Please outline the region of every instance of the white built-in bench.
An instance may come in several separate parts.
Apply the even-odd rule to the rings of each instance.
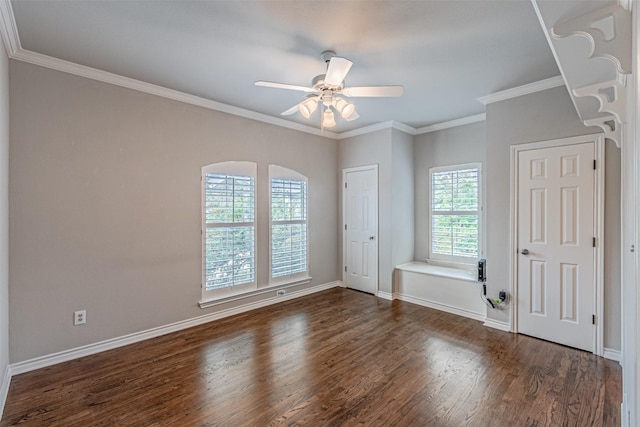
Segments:
[[[476,281],[476,271],[472,269],[462,269],[421,262],[412,262],[396,266],[396,286],[395,293],[397,298],[406,301],[474,319],[484,321],[486,316],[486,307],[481,298],[481,284]]]

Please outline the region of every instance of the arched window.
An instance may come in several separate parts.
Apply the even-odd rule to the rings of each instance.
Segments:
[[[203,301],[220,298],[256,289],[256,181],[257,165],[253,162],[222,162],[203,167],[202,172],[202,207],[203,217],[202,234],[203,256],[203,272],[202,293]]]
[[[270,284],[289,282],[294,280],[308,278],[309,274],[308,255],[308,214],[307,191],[308,179],[303,175],[290,169],[275,165],[269,165],[270,193],[270,239],[271,243],[270,264]]]

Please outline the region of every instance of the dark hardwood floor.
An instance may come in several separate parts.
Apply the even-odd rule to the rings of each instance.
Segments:
[[[523,336],[489,329],[479,322],[399,301],[390,302],[359,292],[336,288],[154,339],[13,377],[1,426],[251,426],[286,425],[333,426],[349,425],[400,426],[620,426],[621,366],[585,352]]]

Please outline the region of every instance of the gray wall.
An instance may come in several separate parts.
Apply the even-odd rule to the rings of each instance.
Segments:
[[[310,272],[313,286],[339,280],[336,255],[337,235],[325,230],[336,230],[338,218],[338,154],[336,141],[209,110],[19,62],[10,61],[11,128],[10,175],[10,359],[12,363],[199,316],[240,304],[236,302],[204,310],[197,307],[201,295],[200,178],[201,166],[230,159],[258,162],[258,245],[257,276],[259,286],[268,283],[268,164],[273,163],[298,171],[309,178]],[[72,326],[72,311],[86,309],[88,322],[83,326]],[[241,302],[248,303],[265,297],[253,297]]]
[[[8,60],[4,47],[0,47],[0,385],[3,383],[9,361],[9,337],[8,290],[9,286],[8,265],[9,258],[8,245],[8,219],[9,209],[8,205],[9,191],[9,80]],[[0,416],[2,411],[0,408]]]
[[[391,214],[392,194],[392,149],[391,145],[392,139],[392,129],[385,129],[379,131],[357,136],[339,141],[339,165],[340,183],[342,179],[342,169],[377,164],[378,168],[378,192],[379,196],[378,229],[379,264],[378,269],[379,291],[392,293],[392,276],[394,266],[392,262],[392,218]],[[340,269],[343,270],[342,257],[343,228],[339,225],[339,259],[341,263]],[[342,195],[340,195],[340,215],[342,218]]]
[[[339,173],[342,180],[342,169],[377,164],[379,176],[379,210],[378,214],[379,226],[378,238],[379,252],[379,291],[389,293],[393,292],[395,266],[413,260],[414,233],[413,168],[413,137],[395,129],[386,129],[341,140],[339,144]],[[339,258],[342,263],[342,247],[343,229],[339,226]],[[342,215],[342,200],[340,200],[340,215]]]
[[[0,63],[0,130],[0,211],[9,212],[11,339],[7,346],[7,278],[0,275],[0,370],[6,363],[8,348],[13,363],[229,308],[233,303],[205,310],[196,307],[200,297],[200,167],[229,159],[258,161],[258,283],[268,283],[268,200],[267,164],[276,163],[309,176],[310,200],[310,264],[313,286],[338,280],[342,272],[341,173],[343,168],[379,164],[379,280],[379,290],[393,293],[393,268],[400,263],[427,257],[428,167],[436,165],[480,161],[484,163],[486,244],[491,293],[508,286],[508,233],[503,225],[509,222],[509,145],[598,132],[581,125],[565,89],[559,88],[488,105],[486,125],[479,123],[413,137],[391,128],[339,142],[192,106],[11,60],[9,71],[12,79],[7,83],[5,56]],[[606,183],[605,348],[620,349],[619,226],[619,152],[608,145]],[[7,85],[11,96],[10,205],[7,209]],[[7,214],[0,223],[0,270],[7,275]],[[88,310],[88,325],[72,327],[72,312],[81,309]],[[507,322],[504,312],[489,311],[489,317]],[[242,303],[259,300],[255,295]]]
[[[604,317],[606,321],[604,327],[604,346],[607,348],[620,350],[622,346],[621,324],[622,320],[621,315],[622,306],[621,261],[621,152],[612,141],[606,141],[605,152],[605,207],[604,222],[605,244],[606,249],[604,255]]]
[[[482,173],[486,176],[485,168],[486,138],[485,121],[419,135],[415,136],[415,155],[414,159],[415,177],[415,260],[423,261],[429,258],[429,241],[430,237],[429,222],[429,200],[430,196],[429,181],[429,167],[443,166],[477,162],[482,163]]]
[[[596,133],[600,132],[600,128],[587,128],[580,121],[566,89],[561,87],[486,105],[486,128],[487,132],[485,177],[486,181],[486,194],[485,203],[487,240],[486,244],[488,287],[491,294],[495,295],[500,289],[509,287],[509,233],[510,191],[510,149],[511,145]],[[605,260],[605,271],[609,272],[605,277],[605,325],[604,344],[606,348],[620,349],[620,301],[618,297],[620,293],[619,272],[613,273],[614,269],[619,268],[619,227],[620,205],[613,202],[605,207],[608,220],[605,230],[605,252],[610,254]],[[615,156],[610,156],[614,161],[607,160],[605,177],[608,191],[619,194],[620,170],[615,162]],[[498,321],[509,322],[508,313],[490,309],[487,316]]]
[[[414,217],[415,213],[414,186],[414,169],[413,165],[414,151],[414,137],[393,128],[392,133],[392,232],[392,263],[394,267],[414,260],[414,244],[415,238]]]

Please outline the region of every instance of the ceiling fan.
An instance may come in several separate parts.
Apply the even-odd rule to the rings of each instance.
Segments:
[[[322,127],[330,128],[336,125],[333,109],[339,113],[342,118],[348,121],[356,120],[359,116],[353,104],[347,101],[344,97],[400,97],[403,93],[403,85],[385,86],[344,87],[344,80],[353,63],[348,59],[336,56],[334,51],[325,51],[320,55],[327,65],[326,73],[316,76],[312,81],[312,86],[310,87],[265,81],[256,81],[254,85],[274,88],[300,91],[308,93],[307,98],[291,108],[281,113],[281,115],[290,115],[298,111],[304,118],[310,118],[321,102],[324,107],[322,118]]]

